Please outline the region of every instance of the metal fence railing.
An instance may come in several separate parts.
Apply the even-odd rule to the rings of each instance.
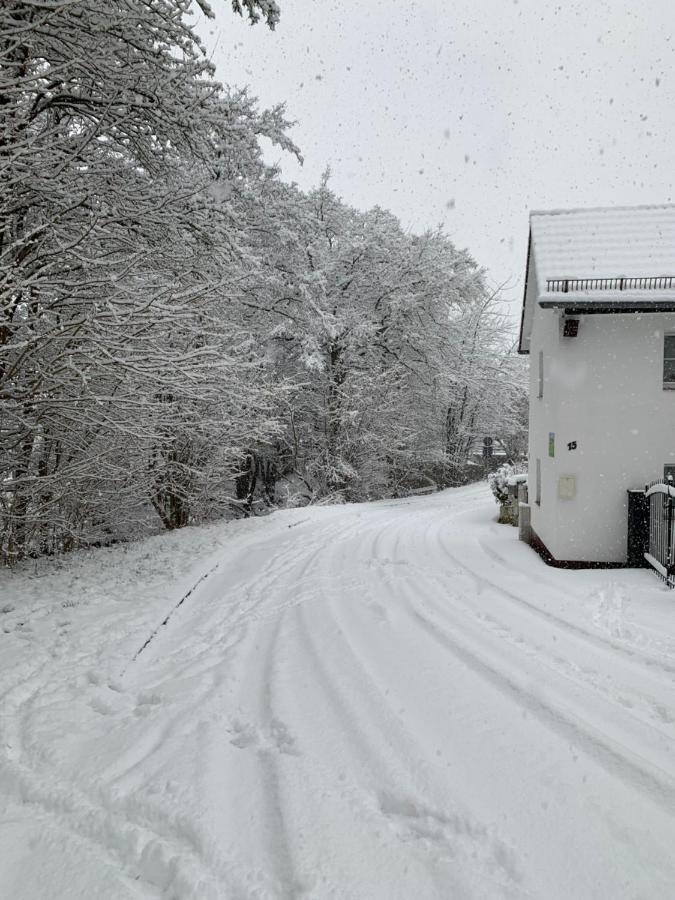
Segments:
[[[622,291],[645,290],[666,290],[675,288],[675,276],[648,276],[644,277],[581,278],[565,278],[547,279],[546,286],[547,293],[587,291]]]
[[[673,483],[660,480],[646,486],[645,493],[649,501],[649,531],[648,550],[645,554],[645,558],[670,587],[675,587],[675,487]]]

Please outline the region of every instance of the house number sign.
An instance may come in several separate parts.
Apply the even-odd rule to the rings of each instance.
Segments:
[[[568,451],[572,451],[577,449],[577,441],[572,441],[567,444]]]

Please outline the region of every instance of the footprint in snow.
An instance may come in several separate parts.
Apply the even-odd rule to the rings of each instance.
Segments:
[[[31,626],[22,624],[22,625],[15,628],[14,630],[15,636],[23,640],[31,642],[35,640],[35,636],[33,630]]]
[[[671,710],[660,704],[653,704],[653,708],[655,713],[661,721],[667,724],[672,724],[675,720],[675,716]]]
[[[134,709],[134,714],[139,717],[147,716],[151,714],[155,708],[162,704],[162,698],[158,693],[147,691],[142,691],[137,695],[136,705]],[[113,688],[111,684],[111,689],[122,691],[122,688]]]
[[[272,739],[279,752],[289,755],[299,755],[295,745],[295,740],[290,734],[286,725],[278,719],[273,719],[271,723],[269,732]]]
[[[160,705],[162,702],[162,698],[157,692],[145,691],[140,691],[137,697],[137,705]],[[111,689],[118,691],[123,689],[119,686],[114,686],[111,684]]]
[[[92,709],[102,715],[111,715],[116,711],[100,697],[93,697],[90,701],[90,705]]]
[[[245,749],[257,745],[259,736],[253,727],[247,724],[241,723],[237,721],[233,725],[232,729],[235,735],[230,741],[232,745],[240,749]]]
[[[238,721],[233,722],[231,731],[234,735],[229,742],[238,749],[253,749],[259,752],[273,751],[288,755],[296,756],[300,755],[295,744],[295,740],[284,723],[277,719],[272,719],[268,728],[258,728],[250,723]]]
[[[382,624],[387,623],[389,619],[388,613],[384,606],[377,601],[372,599],[366,599],[365,604],[372,613],[375,619]]]
[[[378,558],[371,559],[366,562],[366,567],[371,568],[404,567],[408,567],[410,564],[408,560],[394,560],[387,557],[380,557]]]
[[[402,797],[383,790],[377,797],[380,811],[388,820],[395,833],[404,841],[418,840],[427,851],[455,860],[464,858],[471,869],[475,868],[476,861],[481,860],[484,867],[495,876],[505,879],[512,884],[520,882],[522,878],[514,851],[494,834],[494,829],[473,820],[464,813],[433,809],[410,797]]]

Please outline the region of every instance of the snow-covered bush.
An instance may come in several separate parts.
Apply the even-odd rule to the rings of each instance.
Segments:
[[[519,521],[519,507],[517,498],[513,494],[509,495],[509,489],[528,478],[526,473],[520,472],[516,466],[506,462],[494,472],[488,475],[488,482],[496,500],[501,505],[498,519],[499,523],[517,526]]]
[[[496,501],[502,506],[509,502],[509,497],[508,490],[509,486],[527,479],[527,474],[521,471],[515,466],[509,463],[505,463],[494,472],[489,474],[487,479]]]

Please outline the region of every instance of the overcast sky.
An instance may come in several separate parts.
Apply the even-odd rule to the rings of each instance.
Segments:
[[[282,21],[273,33],[261,24],[252,29],[229,11],[230,2],[211,0],[218,16],[204,31],[220,80],[235,85],[249,84],[263,106],[285,101],[289,116],[298,122],[291,134],[306,158],[303,167],[275,151],[270,159],[282,162],[284,177],[309,189],[328,163],[333,171],[333,187],[347,202],[364,209],[377,204],[392,210],[406,226],[418,231],[442,223],[457,245],[468,248],[496,283],[508,282],[508,295],[519,303],[527,246],[527,216],[530,209],[622,204],[673,202],[675,163],[675,0],[565,0],[558,3],[547,0],[279,0]]]

